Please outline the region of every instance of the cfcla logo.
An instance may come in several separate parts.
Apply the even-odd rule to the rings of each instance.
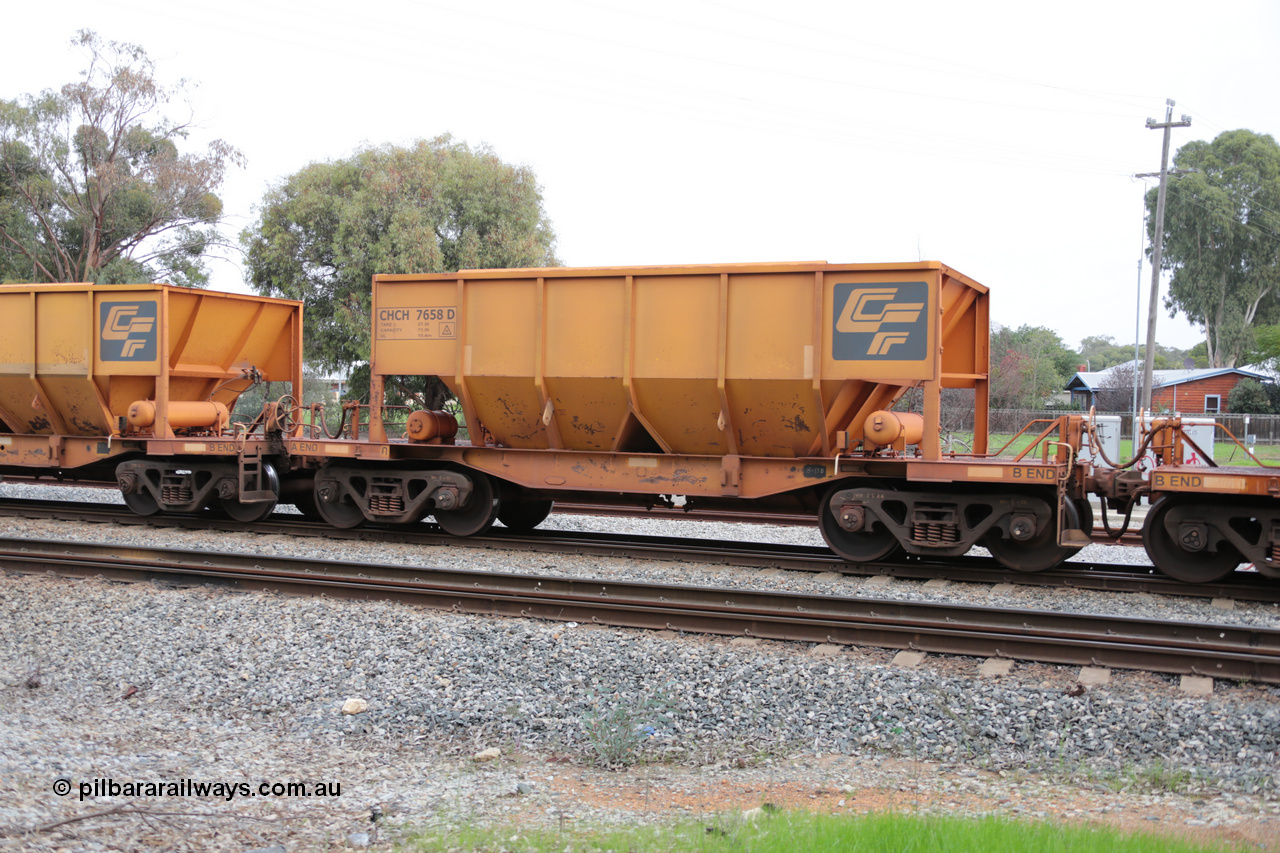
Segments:
[[[156,302],[103,302],[100,307],[101,313],[101,357],[105,360],[131,361],[154,360],[156,347]]]
[[[833,357],[840,360],[923,359],[927,332],[927,314],[928,291],[926,282],[907,282],[896,285],[872,285],[836,284],[834,293],[836,306],[844,305],[835,316],[833,342]]]
[[[894,344],[905,343],[909,334],[904,331],[881,331],[881,325],[888,324],[916,323],[924,306],[923,302],[893,302],[898,296],[898,288],[875,288],[852,292],[837,322],[836,330],[846,333],[870,332],[874,334],[867,355],[885,355]]]

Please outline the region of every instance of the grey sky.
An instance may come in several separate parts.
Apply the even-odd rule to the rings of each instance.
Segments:
[[[247,154],[248,168],[232,174],[223,189],[230,231],[243,229],[267,186],[312,161],[343,158],[362,144],[402,143],[447,132],[537,171],[565,264],[596,265],[807,260],[866,262],[939,259],[991,287],[995,322],[1050,326],[1072,347],[1092,333],[1132,342],[1142,241],[1142,182],[1130,177],[1159,167],[1160,133],[1143,127],[1146,117],[1163,119],[1166,96],[1194,123],[1174,135],[1174,146],[1239,127],[1280,134],[1279,3],[1265,2],[910,3],[701,0],[643,2],[403,0],[365,2],[65,0],[9,10],[24,35],[0,52],[0,98],[57,86],[74,79],[86,58],[68,43],[79,26],[145,47],[167,83],[185,77],[199,84],[192,104],[203,138],[224,138]],[[1199,331],[1161,311],[1158,338],[1162,344],[1190,347]],[[245,290],[235,258],[215,264],[214,288]]]

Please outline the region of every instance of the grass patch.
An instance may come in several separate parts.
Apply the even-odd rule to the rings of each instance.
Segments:
[[[436,851],[491,853],[526,851],[533,853],[593,853],[597,851],[647,851],[712,853],[746,851],[753,853],[791,853],[795,851],[845,851],[859,853],[983,853],[987,851],[1038,851],[1042,853],[1093,853],[1100,850],[1121,853],[1219,853],[1233,848],[1200,845],[1148,834],[992,817],[974,819],[886,814],[855,816],[816,815],[805,812],[766,813],[752,821],[737,813],[673,826],[608,829],[472,829],[422,834],[411,839],[403,849],[417,853]]]
[[[1154,763],[1138,767],[1128,767],[1110,777],[1110,783],[1114,790],[1121,791],[1168,793],[1177,793],[1187,791],[1193,780],[1192,772],[1184,768],[1166,767],[1160,760]],[[1107,785],[1107,777],[1103,776],[1098,780]]]

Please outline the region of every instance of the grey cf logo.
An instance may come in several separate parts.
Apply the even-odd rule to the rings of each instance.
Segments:
[[[155,359],[156,325],[156,302],[103,302],[100,307],[101,315],[101,357],[105,360],[128,361],[149,361]]]
[[[834,308],[833,358],[841,360],[918,360],[924,358],[927,339],[927,323],[928,287],[926,282],[906,282],[899,284],[836,284],[834,291]]]

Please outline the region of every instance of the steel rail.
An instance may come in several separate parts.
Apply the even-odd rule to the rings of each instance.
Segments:
[[[655,506],[646,507],[616,504],[600,504],[585,502],[556,502],[553,507],[553,513],[602,517],[615,517],[669,521],[693,521],[802,527],[817,527],[817,519],[812,513],[735,511],[723,509],[686,508]],[[8,475],[2,481],[18,484],[96,488],[114,491],[118,488],[115,481],[83,481],[65,482],[36,477],[24,477]],[[1142,545],[1140,530],[1130,530],[1116,539],[1108,535],[1101,525],[1096,525],[1090,535],[1096,544]]]
[[[1058,664],[1088,665],[1280,683],[1280,630],[1119,617],[759,591],[738,590],[408,566],[394,566],[97,544],[0,538],[0,569],[132,580],[140,578],[183,584],[215,583],[239,589],[318,594],[347,598],[391,600],[474,615],[495,615],[806,642],[877,646],[955,655],[1010,658]]]
[[[625,535],[576,531],[539,530],[519,535],[498,527],[484,535],[460,539],[440,531],[434,524],[387,527],[366,526],[342,530],[289,513],[276,513],[260,523],[235,523],[217,514],[138,516],[119,504],[91,504],[69,501],[30,501],[0,498],[0,516],[11,516],[190,529],[233,529],[237,531],[372,542],[530,551],[614,557],[632,557],[814,572],[835,572],[857,576],[880,575],[919,580],[942,578],[957,582],[996,584],[1000,583],[1114,592],[1135,592],[1280,603],[1280,584],[1255,572],[1240,571],[1223,582],[1196,585],[1173,580],[1146,566],[1117,566],[1069,563],[1048,572],[1021,573],[1005,568],[989,558],[965,557],[934,561],[916,558],[863,564],[846,562],[823,547],[751,542],[727,542],[674,537]]]
[[[667,521],[693,521],[760,524],[784,526],[817,527],[817,519],[813,513],[759,512],[735,512],[730,510],[669,507],[662,506],[642,507],[629,505],[556,502],[553,508],[553,513],[607,517],[644,518]]]
[[[557,502],[553,508],[553,513],[670,521],[691,521],[805,527],[817,527],[817,519],[812,513],[754,512],[736,512],[731,510],[670,508],[661,506],[643,507],[610,504],[566,503]],[[1134,546],[1140,547],[1142,543],[1140,530],[1132,529],[1115,538],[1109,536],[1102,527],[1096,525],[1090,534],[1093,542],[1098,544]]]

